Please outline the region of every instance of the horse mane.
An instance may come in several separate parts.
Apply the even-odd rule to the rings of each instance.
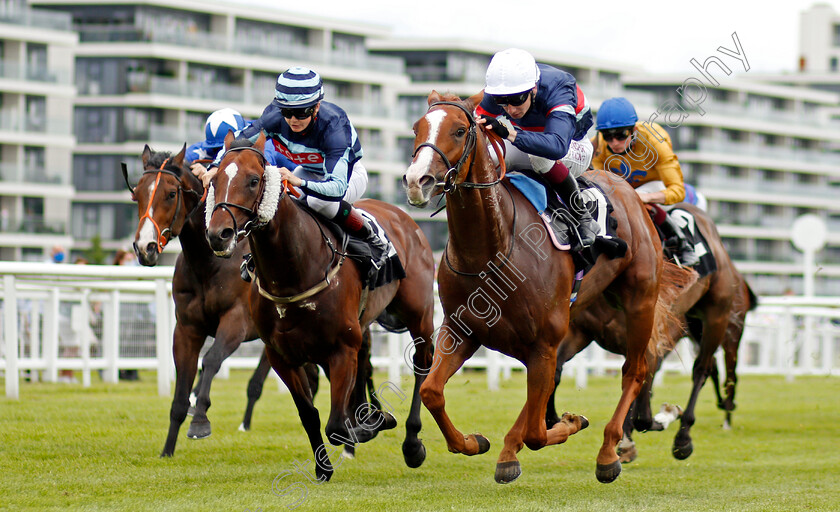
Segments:
[[[242,138],[237,138],[232,141],[228,149],[233,149],[243,147],[253,147],[254,143],[247,138],[241,137]]]
[[[660,289],[654,311],[654,326],[651,336],[650,343],[654,352],[660,357],[673,350],[680,337],[671,336],[672,332],[684,332],[683,317],[674,313],[670,306],[676,302],[681,293],[693,285],[697,280],[699,276],[694,270],[680,267],[666,260],[663,265],[663,273],[660,279]]]
[[[172,157],[171,152],[165,151],[157,151],[151,150],[151,154],[149,158],[148,165],[155,168],[159,169],[166,161]],[[166,166],[168,170],[176,170],[180,174],[181,169],[171,165],[167,162]]]

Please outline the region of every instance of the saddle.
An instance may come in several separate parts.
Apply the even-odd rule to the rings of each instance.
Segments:
[[[384,264],[377,270],[373,265],[373,261],[379,261],[381,256],[378,251],[363,240],[347,233],[341,226],[311,209],[301,202],[299,206],[305,210],[330,231],[340,240],[341,248],[333,247],[337,254],[341,254],[354,261],[364,281],[363,285],[370,291],[396,280],[403,279],[406,275],[398,255],[394,249],[393,244],[389,244],[390,251]],[[250,254],[245,254],[240,269],[242,279],[247,282],[251,281],[255,271],[255,265]],[[380,237],[387,240],[387,234],[372,215],[362,209],[357,208],[360,213],[368,219],[372,228],[377,230]]]
[[[717,270],[717,265],[716,260],[707,241],[701,232],[697,227],[694,217],[691,212],[681,208],[672,208],[668,213],[676,222],[688,242],[693,248],[700,261],[696,266],[691,267],[702,277],[711,274]],[[656,226],[663,244],[663,251],[667,259],[673,260],[679,246],[678,240],[666,239],[659,226]]]
[[[577,229],[578,221],[576,216],[562,200],[540,174],[526,170],[508,174],[510,182],[519,189],[532,204],[540,215],[556,250],[571,251],[573,239],[580,243],[580,235]],[[600,227],[600,231],[594,243],[578,252],[572,252],[576,273],[572,299],[574,301],[583,276],[592,268],[600,255],[605,254],[611,259],[623,257],[627,249],[627,243],[616,235],[617,221],[611,215],[613,207],[607,196],[598,185],[581,176],[576,179],[586,207],[590,209],[593,218]]]

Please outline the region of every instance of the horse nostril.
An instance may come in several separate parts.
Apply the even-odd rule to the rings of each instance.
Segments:
[[[422,189],[426,189],[435,185],[435,179],[433,176],[429,175],[424,175],[424,176],[420,178],[419,183]]]
[[[402,180],[402,182],[404,189],[408,189],[408,183],[407,176],[405,175],[403,175]]]
[[[233,237],[235,231],[231,228],[224,228],[219,235],[219,236],[221,240],[228,240]]]
[[[156,252],[157,250],[157,243],[155,242],[150,242],[146,247],[146,252],[150,254]]]

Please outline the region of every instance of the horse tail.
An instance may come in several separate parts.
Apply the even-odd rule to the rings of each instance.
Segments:
[[[675,313],[672,307],[682,292],[696,283],[699,276],[696,271],[689,268],[684,268],[665,260],[663,267],[663,273],[660,279],[660,288],[654,312],[654,327],[650,341],[652,352],[661,357],[672,350],[685,331],[683,316]]]
[[[749,311],[755,310],[758,305],[759,300],[755,293],[746,281],[744,281],[744,285],[746,289],[748,295],[749,301],[749,305],[747,309]]]

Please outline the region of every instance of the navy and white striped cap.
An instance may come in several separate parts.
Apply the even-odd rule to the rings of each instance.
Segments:
[[[311,69],[300,67],[295,67],[287,70],[278,76],[275,94],[276,101],[280,107],[291,108],[298,108],[307,107],[315,104],[321,100],[324,96],[323,85],[320,75]]]

